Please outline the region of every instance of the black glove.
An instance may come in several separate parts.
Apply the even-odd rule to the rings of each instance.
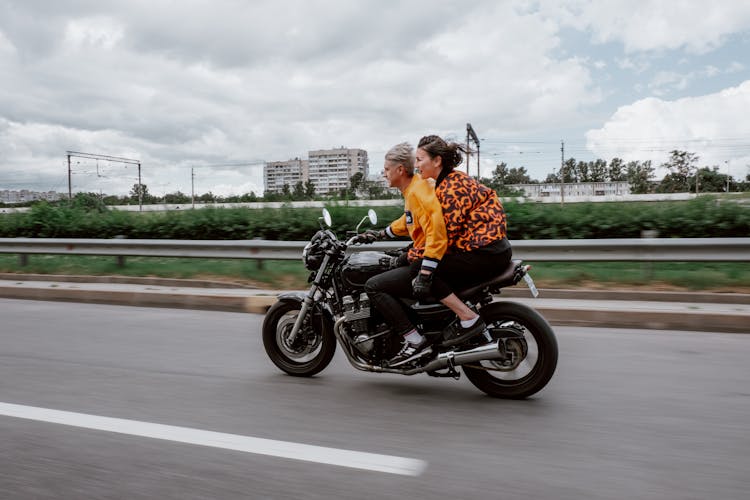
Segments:
[[[427,274],[419,272],[416,277],[412,281],[412,286],[415,298],[421,299],[429,296],[432,284],[432,274]]]
[[[389,263],[389,269],[393,269],[405,266],[409,264],[407,251],[402,253],[391,257]]]
[[[381,231],[374,230],[370,229],[361,234],[356,237],[356,242],[362,243],[366,243],[370,244],[380,239],[381,239]]]

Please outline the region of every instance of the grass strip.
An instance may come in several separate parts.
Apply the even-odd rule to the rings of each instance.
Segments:
[[[150,277],[215,280],[246,284],[262,288],[285,289],[306,288],[309,274],[298,261],[262,261],[231,259],[197,259],[142,257],[127,257],[124,267],[119,267],[115,257],[83,256],[29,255],[27,266],[21,266],[18,255],[0,255],[0,272],[45,274]],[[750,293],[750,263],[725,263],[665,262],[646,263],[634,262],[528,262],[533,265],[532,274],[538,286],[548,288],[610,288],[737,292]]]

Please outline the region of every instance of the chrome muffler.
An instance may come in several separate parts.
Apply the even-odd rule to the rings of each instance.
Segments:
[[[342,330],[344,318],[340,318],[334,325],[334,334],[338,339],[349,362],[358,370],[382,373],[392,373],[410,375],[438,370],[486,360],[500,359],[504,357],[504,346],[501,339],[466,350],[452,351],[439,353],[437,357],[426,365],[406,370],[377,366],[364,362],[355,354],[355,350],[347,336]]]
[[[402,372],[408,375],[439,370],[450,367],[454,367],[466,364],[487,360],[500,359],[504,357],[504,347],[501,340],[497,340],[471,349],[460,351],[451,351],[439,353],[437,357],[425,366]]]

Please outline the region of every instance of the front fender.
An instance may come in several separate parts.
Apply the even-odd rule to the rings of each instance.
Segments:
[[[306,292],[296,291],[291,291],[282,293],[277,296],[279,302],[293,302],[302,303],[306,296]]]

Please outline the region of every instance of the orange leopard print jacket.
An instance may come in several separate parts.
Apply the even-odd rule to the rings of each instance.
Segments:
[[[446,225],[448,240],[449,253],[467,252],[474,250],[506,237],[506,215],[501,203],[494,190],[483,185],[465,173],[454,170],[439,182],[435,189],[437,197],[441,204]]]

